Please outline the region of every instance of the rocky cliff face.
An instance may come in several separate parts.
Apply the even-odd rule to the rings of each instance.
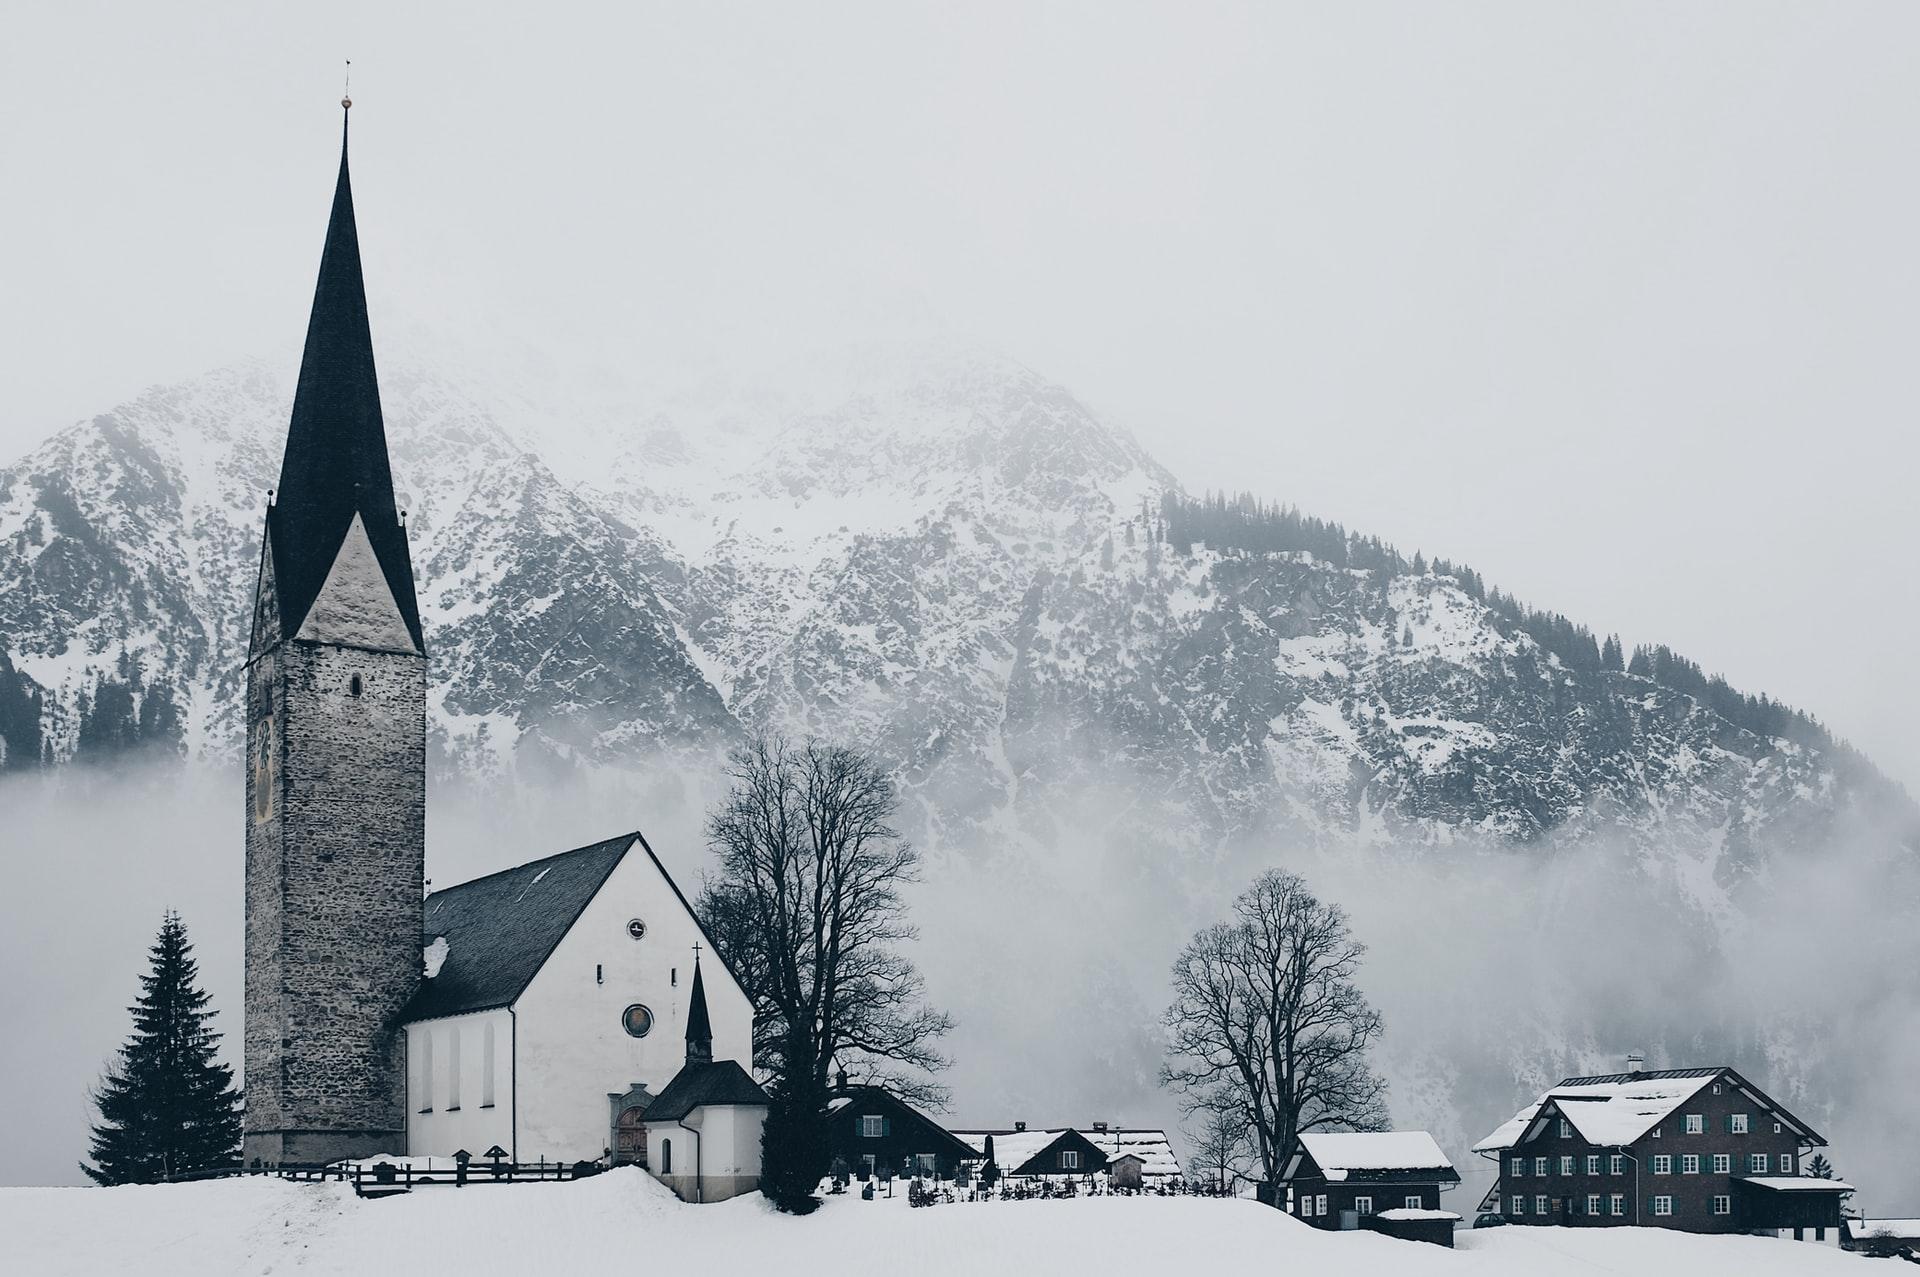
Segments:
[[[1125,774],[1158,836],[1191,848],[1277,826],[1311,842],[1443,842],[1468,834],[1525,843],[1550,835],[1620,829],[1650,847],[1676,833],[1717,839],[1721,878],[1749,869],[1756,837],[1816,838],[1852,802],[1900,808],[1901,796],[1850,755],[1736,728],[1689,695],[1619,671],[1568,668],[1449,575],[1342,567],[1310,555],[1166,543],[1159,507],[1175,479],[1056,385],[1015,362],[965,349],[863,350],[810,371],[805,388],[708,382],[681,394],[581,402],[558,381],[541,417],[542,384],[396,362],[383,387],[433,657],[434,745],[452,770],[613,764],[661,749],[707,756],[753,728],[819,733],[870,743],[895,765],[937,830],[1036,818],[1094,779]],[[290,389],[283,369],[251,363],[147,394],[63,432],[0,474],[0,723],[12,767],[176,736],[188,752],[219,757],[233,750],[243,622]]]

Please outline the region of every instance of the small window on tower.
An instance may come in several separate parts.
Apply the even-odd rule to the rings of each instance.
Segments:
[[[638,1038],[646,1036],[653,1026],[654,1017],[649,1008],[639,1003],[627,1007],[623,1014],[623,1026],[629,1035]]]
[[[350,677],[349,686],[349,691],[351,696],[358,697],[362,694],[363,684],[361,675],[356,673]]]

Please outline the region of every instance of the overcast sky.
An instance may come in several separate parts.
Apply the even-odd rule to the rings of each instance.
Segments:
[[[272,5],[15,4],[0,49],[0,459],[141,389],[245,356],[299,348],[337,145],[341,60],[354,58],[355,184],[377,306],[647,366],[755,353],[794,339],[935,323],[1008,349],[1128,426],[1190,487],[1245,487],[1476,567],[1523,597],[1635,640],[1664,640],[1737,682],[1808,707],[1920,791],[1913,506],[1920,188],[1920,6],[1902,4],[1006,5]]]

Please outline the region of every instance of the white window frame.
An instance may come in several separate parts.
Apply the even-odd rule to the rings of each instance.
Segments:
[[[1796,1153],[1790,1153],[1777,1154],[1778,1173],[1790,1176],[1796,1174]]]
[[[922,1152],[914,1155],[917,1175],[932,1177],[938,1175],[937,1155],[933,1153]]]
[[[1329,1198],[1327,1194],[1318,1194],[1316,1197],[1316,1213],[1321,1216],[1326,1216],[1329,1212]]]
[[[1534,1214],[1545,1217],[1551,1213],[1550,1197],[1546,1194],[1536,1194],[1534,1200]]]
[[[1534,1160],[1534,1174],[1539,1177],[1546,1177],[1549,1173],[1550,1158],[1538,1155]]]
[[[1681,1174],[1700,1174],[1700,1157],[1696,1154],[1684,1154],[1681,1159]]]
[[[1657,1217],[1670,1217],[1673,1213],[1673,1198],[1668,1195],[1656,1195],[1653,1199],[1653,1214]]]
[[[1359,1195],[1354,1198],[1354,1209],[1356,1214],[1364,1216],[1373,1214],[1373,1198],[1369,1195]]]
[[[1571,1123],[1564,1117],[1558,1118],[1558,1137],[1562,1139],[1569,1139],[1573,1137],[1573,1133]]]
[[[1713,1174],[1732,1174],[1732,1154],[1719,1153],[1713,1155]]]
[[[1574,1157],[1571,1155],[1562,1155],[1560,1158],[1560,1168],[1559,1173],[1563,1176],[1570,1176],[1574,1174]]]
[[[1704,1134],[1705,1128],[1705,1119],[1703,1114],[1691,1113],[1685,1115],[1685,1134],[1690,1135]]]
[[[1519,1156],[1510,1158],[1510,1177],[1524,1177],[1526,1173],[1527,1158]]]
[[[1600,1156],[1596,1154],[1588,1154],[1585,1160],[1585,1174],[1590,1175],[1600,1175]]]
[[[1609,1159],[1609,1175],[1624,1175],[1624,1154],[1612,1154]]]
[[[1060,1169],[1066,1171],[1078,1171],[1081,1167],[1081,1151],[1076,1149],[1063,1149],[1058,1151],[1058,1164]]]
[[[1424,1209],[1424,1198],[1419,1195],[1409,1195],[1404,1198],[1403,1203],[1405,1209],[1414,1210]]]
[[[1656,1175],[1666,1175],[1672,1172],[1672,1159],[1670,1155],[1661,1154],[1652,1157],[1652,1173]]]
[[[881,1115],[861,1115],[859,1119],[860,1125],[860,1137],[864,1139],[876,1139],[883,1138],[885,1134],[885,1117]]]
[[[1712,1199],[1712,1214],[1716,1216],[1726,1216],[1731,1214],[1730,1195],[1714,1195]]]
[[[1609,1196],[1609,1212],[1611,1216],[1618,1217],[1624,1216],[1625,1212],[1624,1194],[1616,1193]]]
[[[1729,1133],[1737,1135],[1745,1135],[1750,1133],[1750,1124],[1749,1115],[1745,1113],[1735,1113],[1729,1115]]]
[[[1589,1217],[1599,1217],[1602,1213],[1602,1196],[1598,1194],[1589,1194],[1586,1198],[1586,1212]]]
[[[1509,1194],[1508,1213],[1516,1217],[1525,1215],[1525,1198],[1523,1194]]]
[[[1769,1161],[1768,1153],[1750,1153],[1747,1160],[1748,1174],[1757,1175],[1763,1175],[1768,1173]]]

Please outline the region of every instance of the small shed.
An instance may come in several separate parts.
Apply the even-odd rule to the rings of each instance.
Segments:
[[[1108,1167],[1111,1186],[1117,1189],[1141,1189],[1143,1182],[1144,1159],[1135,1152],[1123,1152],[1109,1160]]]
[[[1370,1217],[1367,1225],[1371,1230],[1404,1240],[1425,1242],[1451,1248],[1453,1244],[1453,1232],[1461,1217],[1451,1211],[1418,1209],[1402,1207],[1385,1210]]]

